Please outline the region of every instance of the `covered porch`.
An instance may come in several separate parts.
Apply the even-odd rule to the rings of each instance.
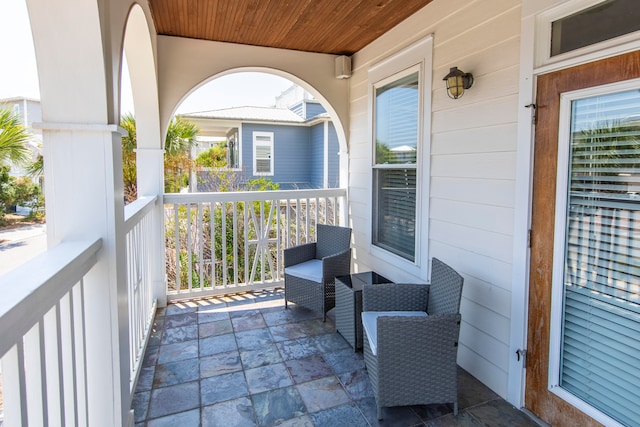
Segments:
[[[525,407],[553,425],[622,425],[637,421],[637,408],[623,402],[631,396],[620,384],[638,373],[637,363],[628,363],[614,388],[622,391],[611,410],[598,402],[610,395],[575,397],[559,384],[562,307],[551,303],[563,290],[553,252],[563,245],[548,238],[565,232],[555,215],[557,150],[560,113],[557,79],[571,92],[604,85],[608,91],[638,90],[640,29],[551,56],[551,23],[605,2],[598,0],[434,0],[328,1],[27,0],[39,71],[42,104],[48,251],[0,278],[0,352],[5,426],[155,426],[187,419],[202,424],[225,414],[263,426],[275,423],[263,409],[275,392],[299,406],[277,420],[323,425],[351,415],[364,425],[375,425],[358,353],[348,352],[334,328],[300,310],[282,310],[282,252],[293,245],[314,240],[316,223],[351,226],[352,272],[375,271],[399,283],[428,282],[432,257],[444,260],[464,277],[458,358],[462,413],[455,419],[447,407],[402,408],[389,414],[397,425],[531,424],[519,409]],[[340,147],[340,189],[246,193],[164,194],[163,143],[168,124],[181,101],[210,79],[241,71],[269,71],[299,84],[321,102],[335,125]],[[137,201],[125,206],[122,175],[121,82],[125,55],[131,78],[137,127]],[[638,149],[633,145],[614,179],[623,186],[602,186],[624,201],[630,217],[640,215],[633,194]],[[602,276],[628,288],[635,336],[622,339],[621,351],[638,361],[637,271],[635,267],[620,278],[612,268]],[[463,98],[448,91],[443,77],[456,68],[474,74]],[[384,94],[399,88],[410,94],[392,101],[388,122],[378,121]],[[376,130],[395,129],[387,144],[381,144]],[[259,341],[272,351],[263,355],[248,354]],[[226,387],[231,400],[216,396],[217,387]],[[261,377],[264,373],[280,381],[275,388]],[[539,81],[550,92],[535,98]],[[174,390],[184,391],[188,399],[172,398]]]
[[[540,426],[533,419],[504,400],[460,367],[458,382],[460,411],[457,417],[452,414],[452,404],[385,408],[382,421],[377,420],[376,406],[361,351],[356,352],[336,330],[334,316],[331,310],[325,324],[319,315],[304,308],[293,305],[285,311],[282,288],[171,303],[165,308],[158,309],[133,400],[136,426],[178,425],[183,426],[257,425],[310,426],[369,426],[386,425],[409,426],[492,426],[533,427]]]

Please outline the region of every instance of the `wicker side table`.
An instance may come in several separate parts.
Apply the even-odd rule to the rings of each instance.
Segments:
[[[335,313],[336,329],[356,351],[362,349],[363,339],[363,332],[361,316],[362,310],[362,289],[365,284],[372,285],[392,282],[384,277],[374,272],[364,272],[360,273],[336,277],[335,282]]]

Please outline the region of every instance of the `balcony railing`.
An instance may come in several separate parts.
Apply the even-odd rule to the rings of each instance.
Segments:
[[[105,273],[96,263],[101,255],[102,239],[89,241],[64,242],[0,277],[0,288],[3,294],[0,300],[0,356],[2,376],[0,380],[0,419],[6,426],[77,425],[113,425],[119,405],[129,411],[131,394],[122,393],[118,403],[101,384],[113,384],[121,378],[117,362],[109,367],[104,361],[113,358],[114,338],[109,331],[124,332],[117,326],[109,296],[115,291],[109,282],[105,287]],[[128,299],[128,316],[129,358],[129,392],[135,387],[157,303],[152,297],[150,268],[152,233],[152,211],[157,197],[138,200],[125,208],[126,276]]]
[[[89,356],[88,347],[87,323],[91,321],[87,312],[87,292],[91,292],[84,283],[84,277],[94,268],[102,242],[98,239],[93,241],[63,243],[0,277],[0,287],[3,291],[0,306],[0,353],[2,364],[2,392],[4,400],[4,422],[6,426],[35,425],[89,425],[89,399],[87,373]]]
[[[182,299],[273,287],[283,283],[283,250],[288,247],[315,240],[315,224],[338,224],[344,212],[346,199],[346,190],[340,189],[212,193],[164,194],[167,283],[167,296],[169,300]]]
[[[157,303],[152,294],[151,283],[150,258],[154,252],[150,246],[152,241],[151,236],[154,231],[152,227],[152,210],[157,200],[157,196],[139,199],[125,207],[125,220],[127,267],[127,279],[129,314],[130,368],[130,389],[132,393],[138,377]]]

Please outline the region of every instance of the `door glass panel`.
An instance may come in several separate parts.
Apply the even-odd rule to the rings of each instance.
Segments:
[[[559,386],[625,425],[640,426],[640,328],[640,91],[634,90],[574,100],[571,106],[569,171],[564,255],[563,312]]]

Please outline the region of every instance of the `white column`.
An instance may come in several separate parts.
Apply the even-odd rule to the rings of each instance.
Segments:
[[[96,236],[102,238],[103,248],[99,253],[97,265],[85,276],[85,323],[89,425],[108,427],[122,425],[128,413],[129,391],[129,347],[124,220],[124,197],[122,176],[121,131],[116,125],[90,124],[45,123],[38,126],[43,129],[48,244],[50,248],[63,241],[82,240]]]
[[[329,122],[324,120],[323,137],[324,135],[323,146],[323,166],[324,164],[323,171],[323,188],[329,188],[329,161],[328,163],[329,155]]]

